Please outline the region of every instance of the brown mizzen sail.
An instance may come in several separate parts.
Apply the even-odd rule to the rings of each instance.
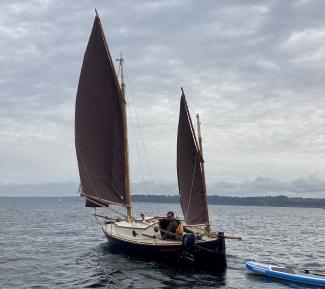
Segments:
[[[125,132],[126,128],[124,100],[104,35],[98,14],[95,18],[92,30],[83,61],[79,82],[76,101],[75,120],[75,141],[77,157],[82,190],[80,194],[86,197],[86,206],[106,206],[111,203],[129,206],[129,193],[127,189],[128,172],[127,171],[127,144]]]
[[[201,224],[209,224],[208,209],[207,205],[205,184],[203,172],[202,173],[203,165],[203,158],[196,138],[183,89],[180,104],[180,108],[177,143],[177,170],[179,191],[181,204],[185,220],[186,223],[190,225]]]

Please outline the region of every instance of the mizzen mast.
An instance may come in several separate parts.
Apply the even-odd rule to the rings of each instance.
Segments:
[[[201,129],[200,127],[201,123],[199,118],[199,114],[196,115],[197,121],[197,127],[198,135],[199,147],[201,155],[201,167],[203,186],[204,194],[205,204],[206,202],[206,207],[208,207],[207,196],[206,184],[205,179],[204,158],[203,160],[203,149],[202,142]],[[207,225],[207,229],[208,231],[210,230],[209,226],[209,222]]]
[[[127,210],[127,214],[129,218],[132,218],[131,197],[130,188],[129,163],[129,159],[128,142],[127,121],[126,106],[127,104],[126,99],[126,95],[124,73],[124,59],[122,56],[122,51],[120,54],[120,58],[116,59],[119,63],[119,68],[121,80],[122,105],[123,110],[122,108],[124,127],[124,132],[123,130],[124,138],[124,142],[125,152],[124,150],[125,158],[125,186],[127,202],[126,206]]]

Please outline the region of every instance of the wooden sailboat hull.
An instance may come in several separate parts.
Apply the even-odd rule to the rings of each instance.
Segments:
[[[158,236],[154,238],[146,237],[151,235],[144,233],[144,239],[141,235],[143,232],[138,228],[128,228],[130,233],[118,234],[119,227],[115,224],[103,225],[103,231],[108,241],[110,246],[127,255],[138,256],[155,260],[170,262],[174,264],[188,265],[213,270],[223,270],[226,266],[226,251],[224,238],[209,238],[209,240],[196,240],[193,248],[184,248],[184,242],[173,240],[163,240]],[[136,236],[131,235],[133,231],[137,232]],[[128,230],[124,228],[124,233]]]

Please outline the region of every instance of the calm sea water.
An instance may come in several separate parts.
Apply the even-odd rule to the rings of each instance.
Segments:
[[[83,202],[71,199],[33,198],[0,198],[0,288],[172,288],[309,288],[301,285],[280,282],[248,273],[244,267],[245,261],[251,260],[282,265],[291,265],[299,269],[307,268],[318,273],[325,273],[325,210],[317,209],[229,206],[210,206],[209,210],[214,229],[223,231],[228,235],[242,236],[243,241],[227,240],[228,267],[225,273],[220,275],[205,272],[198,272],[152,261],[131,258],[111,251],[97,221],[92,215],[93,209],[84,208]],[[135,216],[143,212],[149,215],[164,215],[170,209],[180,214],[180,208],[173,204],[148,204],[134,203]]]

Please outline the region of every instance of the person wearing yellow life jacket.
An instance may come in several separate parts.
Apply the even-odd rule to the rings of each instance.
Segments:
[[[164,236],[165,239],[182,239],[183,235],[184,232],[189,233],[194,233],[186,228],[184,228],[179,220],[175,219],[174,214],[171,210],[167,214],[167,219],[169,222],[169,223],[166,230],[167,231]]]

